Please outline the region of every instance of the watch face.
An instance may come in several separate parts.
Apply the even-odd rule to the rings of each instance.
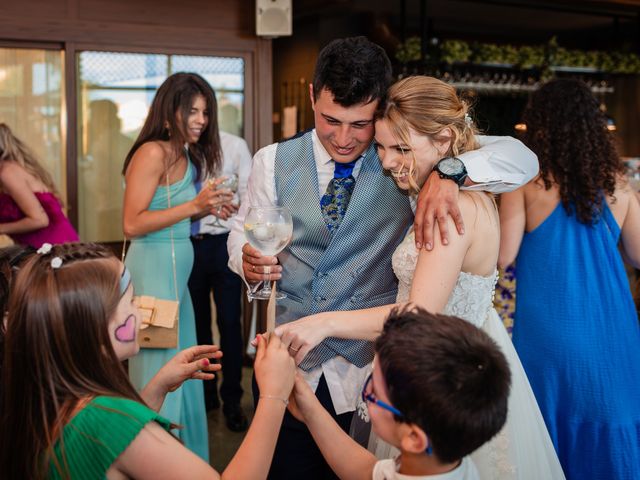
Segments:
[[[447,157],[438,162],[438,169],[444,174],[453,176],[458,175],[462,173],[464,169],[464,165],[460,159],[453,157]]]

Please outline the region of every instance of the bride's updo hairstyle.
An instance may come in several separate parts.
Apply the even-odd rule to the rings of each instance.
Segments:
[[[450,147],[444,156],[455,156],[478,147],[475,137],[477,131],[471,118],[469,105],[458,96],[454,87],[433,77],[423,76],[411,76],[397,82],[389,88],[386,101],[377,114],[377,120],[386,120],[394,136],[401,144],[410,145],[410,130],[420,135],[427,136],[434,140],[450,140]],[[412,152],[412,159],[409,171],[410,184],[417,192],[420,188],[413,179],[416,159]],[[451,136],[442,133],[445,128],[450,128]]]

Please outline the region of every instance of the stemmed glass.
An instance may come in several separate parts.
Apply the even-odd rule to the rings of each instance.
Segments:
[[[210,188],[221,189],[229,189],[235,194],[238,188],[238,176],[235,174],[230,174],[223,179],[218,185],[214,185],[215,180],[213,179],[209,180],[208,184]],[[220,217],[216,216],[214,221],[206,224],[214,227],[223,227],[220,221]],[[221,211],[221,207],[218,207],[217,210],[218,215],[219,215]]]
[[[274,256],[281,252],[291,240],[293,231],[293,224],[291,214],[287,207],[271,206],[266,207],[260,206],[252,206],[248,210],[245,220],[244,227],[245,235],[250,245],[258,250],[265,256]],[[268,300],[272,294],[270,281],[266,279],[261,290],[249,294],[250,298]],[[277,291],[275,295],[276,300],[286,298],[285,294]],[[270,271],[270,266],[264,265],[264,274],[268,278]]]

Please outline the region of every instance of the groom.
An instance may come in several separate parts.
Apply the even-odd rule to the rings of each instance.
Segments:
[[[391,178],[384,173],[372,142],[374,134],[374,114],[392,81],[390,61],[382,48],[363,37],[334,40],[320,52],[310,93],[316,129],[301,133],[289,140],[262,148],[255,156],[248,187],[247,197],[234,221],[228,242],[229,266],[252,286],[268,278],[279,281],[278,288],[287,294],[287,298],[278,302],[277,323],[282,324],[319,311],[362,309],[395,302],[397,283],[391,267],[391,255],[414,219],[408,198],[400,192]],[[458,183],[486,190],[503,191],[523,185],[537,173],[537,160],[534,154],[513,139],[485,139],[483,148],[460,156],[468,175],[457,182],[432,174],[420,195],[418,211],[417,225],[424,225],[427,230],[416,235],[430,248],[435,216],[441,227],[450,213],[463,233],[457,204]],[[311,351],[298,366],[324,406],[347,432],[373,352],[370,342],[328,338]],[[269,479],[335,478],[305,426],[287,414],[277,443]],[[243,225],[247,207],[284,204],[291,210],[294,226],[292,243],[277,257],[264,257],[244,240]],[[292,345],[290,354],[295,355],[296,347]],[[440,228],[444,238],[448,233]]]

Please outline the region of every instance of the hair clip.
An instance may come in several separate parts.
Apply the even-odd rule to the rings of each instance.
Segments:
[[[473,121],[469,114],[467,113],[465,113],[464,118],[465,123],[470,126],[472,125]]]
[[[57,256],[56,256],[50,262],[52,269],[59,269],[63,262],[61,258]]]
[[[37,251],[38,254],[47,254],[51,252],[52,246],[50,243],[43,243],[42,245]]]

